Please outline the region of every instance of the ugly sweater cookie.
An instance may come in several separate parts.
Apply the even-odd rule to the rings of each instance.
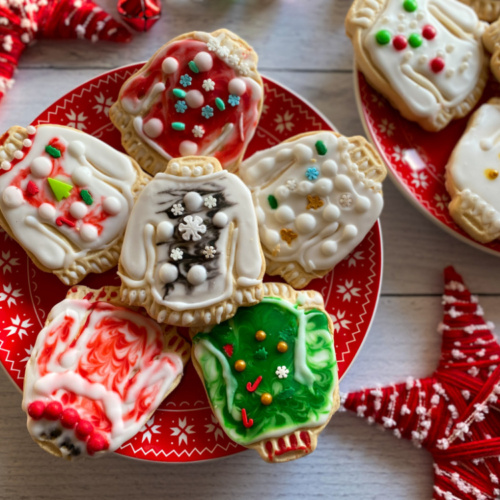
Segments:
[[[189,344],[178,335],[174,329],[159,325],[141,311],[127,308],[118,299],[118,287],[110,287],[94,290],[84,287],[73,287],[65,300],[55,306],[50,312],[45,326],[38,336],[26,369],[23,400],[23,408],[28,416],[27,425],[32,438],[47,452],[70,460],[77,457],[98,457],[117,449],[137,433],[164,399],[179,383],[190,354]]]
[[[164,170],[166,161],[179,156],[215,156],[224,168],[232,171],[236,169],[257,127],[263,104],[263,83],[257,71],[257,55],[250,46],[236,35],[226,30],[218,30],[212,33],[194,32],[182,35],[169,42],[156,52],[146,65],[123,84],[117,101],[110,110],[110,118],[122,134],[122,142],[125,149],[151,175]]]
[[[481,96],[488,77],[487,63],[481,39],[486,24],[480,21],[473,9],[456,0],[355,0],[346,17],[346,30],[353,43],[357,66],[372,86],[389,100],[394,107],[398,109],[405,118],[418,122],[425,130],[438,131],[445,127],[451,120],[463,117],[470,112]]]
[[[382,161],[371,145],[362,137],[346,138],[330,130],[299,135],[273,147],[256,153],[241,164],[239,175],[251,190],[258,218],[261,241],[266,259],[267,273],[271,275],[280,275],[295,288],[304,288],[313,278],[322,277],[351,252],[364,238],[379,216],[383,206],[381,181],[385,178],[386,170]]]
[[[249,190],[237,176],[222,169],[216,158],[196,157],[172,159],[165,173],[159,173],[141,194],[132,212],[127,228],[120,260],[119,273],[122,280],[121,297],[128,304],[144,306],[151,316],[161,322],[182,326],[199,326],[218,323],[234,315],[238,306],[256,304],[261,298],[265,263],[259,239],[257,222]]]
[[[257,305],[239,309],[234,318],[214,327],[210,331],[194,336],[192,354],[194,366],[204,383],[214,414],[229,437],[239,444],[256,450],[267,462],[283,462],[299,458],[315,450],[318,436],[339,406],[337,365],[333,340],[333,325],[330,317],[325,311],[321,294],[311,291],[297,292],[286,284],[266,283],[264,287],[264,299]]]
[[[0,224],[26,251],[36,265],[45,271],[54,273],[66,285],[78,283],[89,273],[106,271],[117,264],[123,235],[135,198],[149,178],[139,167],[133,159],[121,153],[99,140],[76,129],[52,125],[42,125],[35,127],[13,127],[5,134],[3,143],[0,147]]]

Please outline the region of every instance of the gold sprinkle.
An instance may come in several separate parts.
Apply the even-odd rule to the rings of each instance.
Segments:
[[[498,170],[493,169],[489,168],[491,169],[485,169],[485,171],[484,172],[486,177],[491,180],[495,180],[499,175],[499,174]]]
[[[288,346],[286,342],[282,341],[280,341],[277,346],[277,350],[281,353],[283,353],[287,352],[288,348]]]
[[[261,342],[265,340],[266,338],[266,333],[262,330],[260,330],[256,332],[255,337],[257,341]]]
[[[261,397],[261,403],[267,406],[271,404],[273,399],[271,394],[269,393],[263,393]]]
[[[307,195],[307,200],[308,202],[306,208],[307,210],[312,209],[316,210],[324,205],[324,203],[318,195]]]
[[[285,241],[289,245],[291,245],[291,242],[295,239],[296,239],[298,235],[291,229],[287,228],[285,229],[281,229],[280,233],[281,239]]]
[[[243,360],[239,360],[235,362],[234,366],[236,371],[241,372],[245,370],[246,366],[246,362]]]

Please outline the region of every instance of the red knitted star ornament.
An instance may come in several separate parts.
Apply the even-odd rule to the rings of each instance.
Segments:
[[[124,21],[137,31],[148,31],[156,22],[160,18],[161,12],[161,5],[160,0],[118,0],[117,10]]]
[[[131,34],[125,27],[116,21],[91,0],[0,0],[0,100],[13,83],[12,77],[24,48],[34,40],[42,38],[53,38],[66,39],[75,38],[88,39],[92,41],[104,40],[116,42],[127,42],[131,40]]]
[[[491,331],[492,324],[484,322],[482,309],[453,268],[445,268],[444,320],[438,327],[443,336],[441,358],[437,369],[430,377],[416,380],[410,378],[406,382],[382,388],[369,389],[348,394],[344,403],[345,408],[394,432],[396,436],[411,440],[418,447],[424,447],[433,455],[435,473],[433,498],[437,500],[488,500],[500,497],[500,405],[497,398],[500,393],[500,347]]]

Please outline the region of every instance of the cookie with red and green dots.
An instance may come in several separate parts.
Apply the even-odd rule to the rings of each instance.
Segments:
[[[334,349],[332,320],[324,309],[322,295],[313,291],[298,292],[286,284],[267,282],[264,286],[264,298],[258,305],[240,308],[233,318],[193,337],[192,358],[196,369],[203,381],[214,413],[227,435],[238,444],[254,449],[268,462],[283,462],[299,458],[313,451],[316,447],[318,436],[339,406],[337,362]]]
[[[488,77],[487,61],[482,42],[482,34],[487,24],[480,21],[472,8],[456,0],[355,0],[346,17],[346,31],[353,43],[357,67],[363,73],[369,84],[384,96],[406,119],[417,122],[423,128],[430,131],[440,131],[453,120],[467,115],[475,106],[482,94]]]
[[[80,282],[87,274],[104,272],[117,264],[126,225],[136,197],[150,178],[133,159],[92,136],[72,128],[53,125],[40,125],[36,127],[12,127],[3,137],[3,141],[0,145],[0,226],[23,247],[35,264],[44,271],[54,273],[64,284],[71,285]]]
[[[259,120],[263,103],[263,82],[257,70],[257,55],[249,45],[232,32],[222,29],[211,33],[193,32],[182,35],[170,41],[157,51],[142,69],[133,75],[123,84],[117,101],[110,110],[110,118],[122,134],[122,143],[126,151],[137,160],[144,169],[153,175],[165,169],[165,165],[170,159],[183,156],[212,156],[218,159],[224,168],[231,171],[236,170],[249,142],[252,138]]]

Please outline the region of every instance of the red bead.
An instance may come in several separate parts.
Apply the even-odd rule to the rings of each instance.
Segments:
[[[108,448],[109,444],[105,437],[101,433],[94,432],[90,437],[87,442],[87,452],[91,455],[97,452],[102,451]]]
[[[437,32],[435,28],[431,25],[425,25],[422,30],[422,35],[425,39],[430,40],[431,40],[436,37]]]
[[[64,428],[70,429],[74,428],[80,419],[79,415],[77,411],[71,408],[66,408],[63,412],[60,418],[61,423]]]
[[[94,427],[89,421],[85,420],[80,420],[77,425],[75,429],[75,432],[78,438],[82,440],[85,440],[88,435],[92,434]]]
[[[393,45],[395,49],[399,51],[403,50],[407,47],[408,43],[405,37],[401,35],[397,35],[393,40]]]
[[[43,415],[45,408],[45,404],[41,401],[35,401],[28,406],[27,412],[30,417],[35,420],[40,420],[43,416]]]
[[[434,73],[438,73],[442,71],[445,67],[445,63],[443,59],[439,57],[436,57],[430,61],[430,65],[431,69]]]
[[[60,416],[62,412],[63,408],[60,402],[56,401],[52,401],[46,406],[43,417],[49,420],[57,420]]]
[[[39,189],[36,184],[33,181],[29,181],[27,185],[27,190],[26,188],[27,193],[29,196],[33,196],[39,193]]]

